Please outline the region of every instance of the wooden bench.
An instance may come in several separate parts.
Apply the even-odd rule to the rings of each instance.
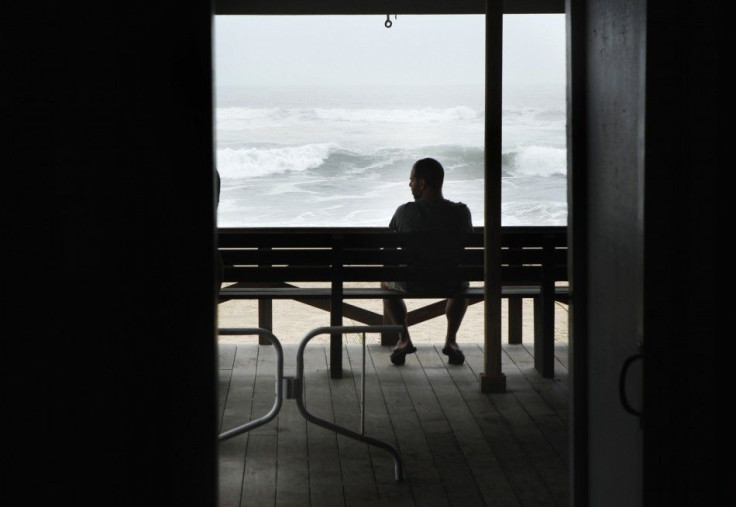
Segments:
[[[444,314],[444,298],[458,296],[468,298],[470,305],[484,300],[484,288],[475,284],[484,280],[483,228],[475,228],[473,233],[465,235],[461,262],[455,270],[444,269],[440,274],[430,268],[408,267],[407,243],[417,241],[417,235],[398,234],[384,228],[313,228],[305,229],[269,228],[221,228],[218,232],[218,246],[224,265],[224,285],[220,291],[220,302],[235,299],[259,299],[259,328],[272,329],[272,299],[292,299],[330,312],[330,326],[340,326],[344,317],[369,325],[384,324],[384,316],[344,301],[404,297],[408,299],[442,299],[409,313],[408,322],[410,326]],[[567,282],[567,236],[565,227],[503,227],[501,233],[502,265],[501,296],[509,302],[509,343],[521,343],[522,298],[534,298],[534,333],[535,367],[545,377],[554,377],[554,302],[568,302],[569,288],[556,282]],[[471,281],[471,287],[459,293],[414,292],[409,296],[403,293],[379,288],[379,281],[420,280],[438,276]],[[333,336],[331,340],[331,376],[338,379],[342,373],[342,336]],[[373,282],[372,287],[346,287],[345,282]],[[396,336],[383,335],[381,343],[387,345],[395,344]],[[322,287],[300,287],[299,282],[324,282]]]

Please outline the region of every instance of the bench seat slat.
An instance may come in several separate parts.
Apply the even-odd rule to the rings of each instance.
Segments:
[[[294,248],[286,249],[221,249],[223,261],[226,265],[251,265],[255,266],[288,264],[309,265],[330,265],[332,261],[332,250],[327,248],[301,249]],[[407,264],[406,253],[401,250],[351,249],[344,249],[343,254],[343,264],[394,265]],[[518,250],[502,249],[501,254],[501,260],[503,264],[542,264],[546,259],[546,253],[540,248],[526,248]],[[484,262],[484,249],[473,249],[467,248],[463,254],[461,264],[482,266]],[[553,254],[555,264],[565,265],[567,251],[557,249]]]
[[[226,287],[220,290],[221,297],[231,299],[330,299],[332,290],[328,287],[320,288],[285,287],[266,288],[260,287],[256,288],[244,287],[230,288]],[[448,297],[484,297],[484,287],[471,287],[463,292],[452,294],[433,292],[421,292],[408,294],[398,291],[376,288],[343,288],[343,299],[368,299],[395,298],[399,297],[409,299],[444,299]],[[541,294],[541,286],[502,286],[502,297],[535,297]],[[562,296],[568,294],[569,288],[564,286],[554,288],[556,292]]]
[[[303,282],[307,281],[322,282],[331,282],[334,275],[329,267],[319,267],[289,266],[287,267],[225,267],[225,281],[232,282],[276,282],[280,281]],[[340,277],[343,281],[360,282],[383,281],[424,280],[428,279],[427,274],[404,267],[354,267],[345,267],[340,270]],[[544,269],[540,266],[504,266],[501,271],[502,282],[519,284],[526,282],[534,283],[542,280]],[[455,278],[473,281],[484,281],[484,272],[482,267],[461,267],[456,271],[443,273],[453,279],[455,272],[459,275]],[[559,267],[549,271],[553,280],[562,281],[567,279],[566,268]]]

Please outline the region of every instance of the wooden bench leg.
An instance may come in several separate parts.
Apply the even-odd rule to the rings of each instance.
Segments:
[[[535,335],[534,340],[534,355],[535,369],[542,374],[544,378],[554,378],[554,297],[545,297],[543,289],[541,296],[534,298],[535,317],[534,320]]]
[[[383,332],[381,335],[381,346],[394,346],[399,340],[399,334],[395,333]],[[384,303],[383,318],[383,324],[389,325],[394,324],[388,315],[385,304]]]
[[[273,332],[273,324],[272,299],[258,299],[258,326]],[[270,340],[264,336],[259,335],[259,345],[270,345],[272,344]]]
[[[522,305],[523,299],[520,297],[508,297],[508,344],[522,344],[522,330],[523,312]]]
[[[342,373],[343,359],[342,354],[343,350],[343,336],[339,333],[334,333],[330,335],[330,378],[335,379],[342,378]],[[333,284],[332,291],[332,295],[330,305],[330,326],[343,326],[343,317],[342,284]]]

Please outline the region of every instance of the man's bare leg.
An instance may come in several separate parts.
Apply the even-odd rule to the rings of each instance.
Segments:
[[[413,345],[408,331],[407,312],[407,308],[403,299],[397,298],[391,298],[389,299],[383,299],[384,314],[389,316],[392,323],[404,326],[404,331],[399,333],[399,339],[393,350],[402,349],[405,347]],[[382,282],[381,287],[385,289],[388,288],[386,284]]]
[[[447,300],[446,308],[447,330],[445,346],[457,350],[456,336],[465,314],[468,306],[468,302],[466,298],[452,298]]]

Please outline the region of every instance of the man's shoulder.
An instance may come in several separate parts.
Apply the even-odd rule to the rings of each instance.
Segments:
[[[460,209],[465,209],[469,210],[468,206],[464,203],[459,201],[454,201],[446,200],[446,202],[449,206]]]
[[[465,203],[461,202],[450,201],[446,201],[447,205],[452,211],[454,215],[465,218],[470,216],[470,209]]]
[[[404,211],[410,208],[416,207],[416,202],[414,201],[410,201],[402,204],[398,206],[396,211],[398,212],[400,211]]]
[[[472,230],[472,216],[469,208],[465,203],[461,202],[448,201],[451,211],[449,214],[452,218],[450,219],[455,222],[453,227],[466,231]]]
[[[395,217],[401,217],[405,216],[413,211],[415,211],[417,207],[416,202],[407,202],[398,206],[394,214]]]

